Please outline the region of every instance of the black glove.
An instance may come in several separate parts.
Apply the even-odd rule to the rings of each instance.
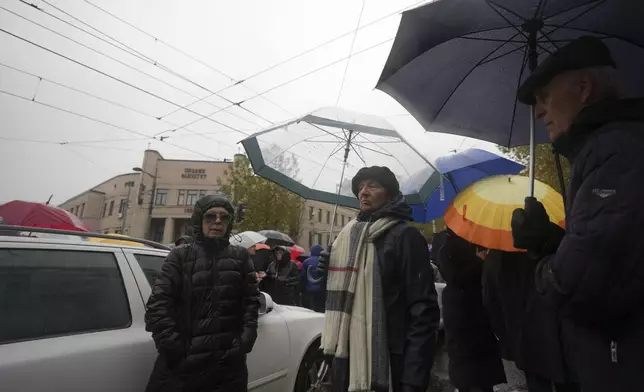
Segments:
[[[327,250],[321,252],[318,261],[317,268],[316,273],[317,271],[317,278],[321,278],[326,279],[327,275],[327,268],[330,261],[331,250],[331,246],[329,245],[327,249]]]
[[[542,203],[538,201],[533,197],[527,197],[525,200],[525,209],[516,209],[513,213],[511,223],[514,247],[520,249],[524,249],[539,255],[554,253],[565,233],[565,231],[555,224],[551,222]]]

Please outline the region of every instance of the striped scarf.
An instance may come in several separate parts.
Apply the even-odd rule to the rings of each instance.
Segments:
[[[334,367],[336,362],[348,365],[348,391],[353,392],[389,390],[389,352],[386,339],[386,321],[380,270],[374,241],[398,223],[399,219],[389,218],[381,218],[373,222],[351,221],[342,231],[334,242],[328,268],[325,322],[322,338],[322,347],[325,354],[334,356]],[[333,384],[346,385],[346,373],[334,371],[334,375],[341,374],[342,380],[334,379]]]

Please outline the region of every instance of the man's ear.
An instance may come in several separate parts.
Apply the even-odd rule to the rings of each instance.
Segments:
[[[580,76],[578,81],[578,85],[580,96],[581,101],[584,105],[588,105],[594,92],[593,90],[595,86],[595,81],[590,73],[586,72],[582,72]]]

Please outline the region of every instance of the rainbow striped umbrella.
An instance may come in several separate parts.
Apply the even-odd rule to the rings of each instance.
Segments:
[[[474,183],[459,193],[448,207],[444,217],[445,223],[454,233],[472,243],[486,248],[512,252],[522,251],[514,247],[511,229],[511,219],[513,211],[517,208],[523,208],[525,199],[529,193],[529,177],[515,175],[502,175],[483,179]],[[565,213],[562,196],[551,187],[536,180],[534,195],[544,206],[552,222],[564,227]]]

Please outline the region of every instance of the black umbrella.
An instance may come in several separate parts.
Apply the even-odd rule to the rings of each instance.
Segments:
[[[265,242],[266,245],[273,246],[283,245],[286,246],[291,246],[296,243],[287,235],[281,232],[274,230],[263,230],[258,232],[260,234],[266,237],[267,239]]]
[[[534,114],[529,107],[516,102],[516,94],[519,86],[540,61],[568,42],[583,35],[593,35],[603,40],[610,50],[619,70],[624,93],[628,96],[641,96],[644,92],[644,26],[641,19],[644,14],[644,1],[618,0],[440,0],[403,13],[395,41],[376,88],[389,94],[408,110],[426,130],[471,137],[510,147],[531,144],[530,174],[533,179],[534,165],[534,143],[549,142],[541,123],[535,128]]]

